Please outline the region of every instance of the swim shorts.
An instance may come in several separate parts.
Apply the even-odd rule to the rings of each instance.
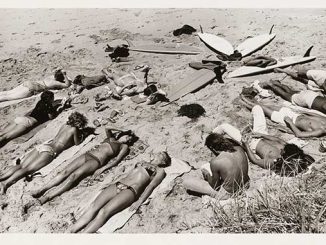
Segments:
[[[315,98],[319,96],[319,94],[313,91],[309,90],[305,90],[298,93],[292,95],[291,100],[292,104],[303,107],[308,108],[310,109],[315,99]]]
[[[284,118],[287,116],[291,118],[294,124],[297,118],[300,114],[294,112],[290,109],[285,107],[283,107],[278,111],[274,111],[271,115],[271,120],[278,123],[285,125]]]
[[[35,147],[35,149],[40,153],[46,152],[50,154],[53,158],[56,156],[56,153],[51,145],[46,144],[42,144]]]
[[[314,81],[317,85],[321,87],[324,83],[326,80],[326,71],[320,70],[308,70],[306,74],[308,79],[310,79]]]

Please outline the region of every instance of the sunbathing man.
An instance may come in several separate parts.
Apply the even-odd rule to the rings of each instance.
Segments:
[[[132,73],[122,76],[117,75],[116,73],[117,72],[112,69],[103,69],[102,71],[105,75],[108,80],[113,82],[109,83],[109,87],[112,91],[114,96],[121,99],[123,95],[131,96],[137,94],[144,92],[148,85],[147,82],[147,75],[149,70],[149,66],[145,66],[141,71],[145,72],[144,79],[140,79],[136,77],[134,73]]]
[[[326,93],[326,71],[320,70],[310,70],[302,68],[297,70],[298,71],[292,72],[293,71],[277,68],[273,71],[280,73],[284,73],[290,76],[294,79],[307,85],[308,88],[314,90],[322,90]]]
[[[49,201],[74,187],[83,179],[93,174],[97,169],[96,175],[97,175],[117,165],[128,153],[129,149],[128,145],[134,143],[137,139],[137,138],[132,131],[124,131],[106,128],[106,133],[107,137],[100,146],[98,145],[75,159],[63,170],[56,175],[53,179],[39,189],[33,192],[32,196],[38,199],[41,205]],[[119,132],[113,135],[112,130],[116,130]],[[112,159],[116,156],[116,159],[109,163],[108,162]],[[49,190],[55,187],[57,187],[55,190]]]
[[[313,113],[307,112],[299,114],[286,107],[278,108],[273,108],[273,107],[261,104],[254,100],[250,100],[244,96],[240,96],[242,100],[245,104],[247,108],[251,110],[255,105],[260,105],[263,110],[265,115],[273,121],[281,124],[286,125],[291,129],[295,136],[301,138],[318,137],[322,136],[326,134],[326,117],[318,115]]]
[[[73,81],[73,88],[77,93],[81,93],[84,89],[90,89],[109,83],[105,75],[91,76],[77,75]]]
[[[87,120],[84,115],[77,112],[73,112],[68,118],[66,124],[62,126],[56,136],[51,140],[42,144],[37,146],[31,151],[22,159],[17,160],[17,165],[14,166],[4,171],[0,176],[0,194],[4,194],[8,188],[19,180],[39,170],[50,163],[56,157],[63,151],[73,146],[81,143],[83,139],[82,135],[82,131],[87,124]]]
[[[54,77],[48,77],[43,80],[39,81],[26,81],[15,88],[11,90],[7,91],[0,92],[0,102],[19,99],[26,98],[39,93],[43,92],[47,90],[56,89],[68,88],[71,84],[71,80],[67,77],[66,72],[63,70],[58,70],[54,72]]]
[[[279,137],[268,135],[266,120],[262,107],[256,104],[252,109],[253,121],[253,137],[249,142],[242,137],[243,145],[251,162],[263,168],[275,170],[275,172],[284,175],[294,175],[301,172],[314,162],[314,159],[308,155],[304,154],[303,150],[294,144],[289,144]],[[239,130],[234,127],[233,131]],[[229,127],[233,127],[230,124]]]
[[[150,196],[153,191],[162,181],[165,178],[166,174],[163,168],[169,166],[171,163],[171,159],[165,151],[160,153],[156,154],[155,158],[149,163],[138,163],[129,173],[125,174],[116,182],[103,187],[101,192],[97,196],[96,198],[83,213],[79,220],[70,228],[68,232],[75,233],[82,230],[82,232],[89,233],[94,233],[107,222],[107,220],[115,214],[123,210],[127,207],[131,205],[130,210],[137,210],[142,203]]]
[[[36,105],[32,111],[28,113],[24,116],[20,116],[15,118],[14,122],[8,124],[0,133],[0,148],[9,142],[9,141],[26,133],[37,126],[57,116],[65,107],[69,105],[70,100],[65,100],[67,99],[62,100],[61,105],[55,109],[54,102],[54,93],[50,91],[46,91],[41,94],[41,98]]]
[[[309,90],[304,90],[300,92],[292,90],[292,89],[276,80],[271,80],[271,81],[264,83],[260,83],[261,87],[272,90],[274,93],[280,96],[284,99],[290,102],[295,105],[311,109],[317,110],[323,113],[326,113],[326,98],[317,92],[316,92]]]
[[[216,128],[206,139],[205,145],[212,151],[215,156],[210,162],[209,168],[202,168],[202,174],[204,179],[200,179],[188,178],[184,179],[184,185],[187,190],[193,192],[203,195],[208,195],[220,200],[227,199],[246,185],[249,181],[248,170],[248,162],[246,154],[240,144],[241,138],[241,134],[237,130],[233,132],[233,128],[229,128],[226,124],[222,124],[221,126]],[[225,132],[229,136],[227,137],[222,136]]]

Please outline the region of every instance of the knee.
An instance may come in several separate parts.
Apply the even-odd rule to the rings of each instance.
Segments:
[[[107,208],[102,208],[98,213],[97,217],[105,218],[110,216],[111,215],[113,210],[109,207],[105,207]]]

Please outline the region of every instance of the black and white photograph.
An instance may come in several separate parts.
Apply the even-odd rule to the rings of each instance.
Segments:
[[[0,7],[0,234],[22,233],[173,234],[287,234],[326,233],[326,227],[326,8],[269,7],[231,8],[214,6],[192,7],[114,7],[27,7]]]

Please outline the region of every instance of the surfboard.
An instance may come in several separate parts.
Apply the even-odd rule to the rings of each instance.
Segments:
[[[282,58],[278,59],[275,60],[277,60],[277,64],[263,68],[251,66],[243,66],[239,68],[228,74],[228,78],[242,77],[245,76],[255,75],[272,71],[276,68],[282,68],[287,67],[292,65],[306,63],[314,60],[317,58],[314,56],[303,57],[301,56],[291,56]]]
[[[233,54],[235,50],[239,51],[243,57],[247,56],[262,48],[269,43],[275,38],[276,34],[272,34],[273,25],[272,27],[269,34],[264,34],[253,37],[247,39],[243,42],[238,45],[235,49],[233,48],[232,44],[225,39],[221,37],[219,37],[213,34],[205,33],[198,33],[198,35],[201,41],[209,48],[215,52],[220,54],[229,55]]]
[[[198,35],[201,41],[209,48],[215,52],[224,54],[229,55],[231,55],[233,52],[234,54],[234,49],[232,45],[225,39],[221,37],[219,37],[213,34],[205,33],[198,33]]]
[[[202,69],[194,72],[177,83],[177,85],[171,88],[169,92],[167,97],[170,101],[162,105],[163,106],[164,106],[174,101],[175,101],[184,96],[204,86],[213,80],[216,76],[215,72],[211,70],[206,69]]]
[[[169,44],[171,45],[149,45],[133,46],[129,47],[130,52],[131,51],[142,52],[150,53],[165,54],[179,54],[196,55],[202,52],[201,51],[201,50],[197,48],[185,45],[175,44],[177,45],[173,45]]]
[[[241,53],[242,57],[248,56],[249,55],[262,48],[273,40],[276,36],[276,34],[263,34],[258,36],[246,39],[246,40],[237,46],[236,50],[237,50]]]

